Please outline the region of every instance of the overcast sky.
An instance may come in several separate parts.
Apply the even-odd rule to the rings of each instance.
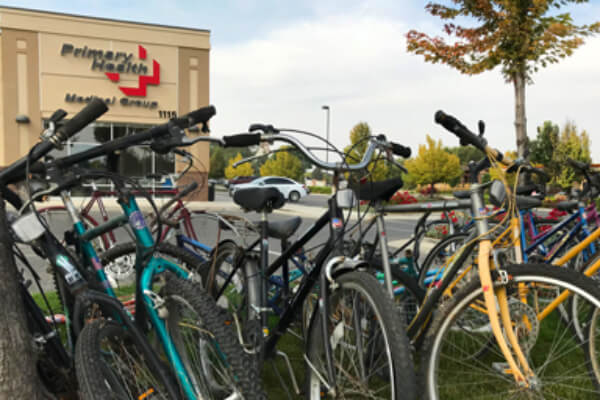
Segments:
[[[501,150],[515,149],[513,89],[496,70],[472,77],[464,76],[446,66],[426,64],[422,58],[406,52],[405,34],[412,27],[434,35],[441,31],[439,20],[424,12],[424,0],[351,0],[329,1],[305,0],[232,0],[228,1],[170,0],[119,1],[109,0],[32,0],[0,1],[4,5],[102,17],[207,29],[211,31],[210,99],[219,112],[210,125],[215,136],[242,131],[252,122],[268,122],[277,126],[304,129],[325,134],[325,115],[320,106],[327,104],[331,109],[331,137],[337,146],[348,144],[350,128],[360,121],[367,121],[375,133],[384,133],[391,139],[415,148],[425,142],[425,134],[442,139],[446,145],[457,146],[457,141],[433,121],[434,112],[440,109],[455,115],[474,130],[478,119],[486,121],[488,142]],[[590,134],[593,160],[600,161],[600,38],[590,38],[572,57],[538,72],[534,77],[534,85],[527,87],[527,125],[530,138],[535,136],[537,126],[547,119],[562,125],[568,118]],[[594,0],[587,4],[569,8],[577,23],[589,23],[600,19],[600,1]]]

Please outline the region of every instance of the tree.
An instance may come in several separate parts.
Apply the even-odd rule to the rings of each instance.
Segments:
[[[461,165],[466,166],[471,161],[477,161],[481,160],[484,156],[482,152],[476,148],[472,146],[457,146],[459,147],[447,148],[444,149],[451,154],[458,156]]]
[[[225,177],[225,169],[227,165],[225,160],[224,155],[223,149],[219,146],[215,146],[211,145],[210,150],[211,155],[210,156],[210,168],[209,177],[215,179],[219,179]]]
[[[242,164],[237,167],[233,167],[233,164],[238,161],[242,160],[243,157],[241,153],[237,153],[237,155],[233,158],[228,160],[228,165],[225,169],[225,176],[227,179],[231,179],[237,176],[250,176],[254,175],[254,171],[251,165],[247,163]]]
[[[324,175],[322,170],[318,167],[314,169],[311,175],[312,178],[316,180],[322,180]]]
[[[288,177],[297,181],[302,181],[304,176],[304,169],[301,159],[288,151],[278,151],[274,156],[269,158],[260,168],[261,176],[283,176]]]
[[[531,141],[531,154],[530,158],[533,163],[542,164],[551,179],[550,183],[563,188],[569,188],[576,177],[576,172],[568,163],[568,158],[584,162],[590,162],[589,136],[585,130],[579,133],[575,123],[571,121],[567,122],[561,131],[558,126],[549,121],[545,121],[543,125],[537,128],[538,133],[535,140]]]
[[[569,188],[575,180],[577,176],[576,171],[568,163],[569,158],[579,161],[586,162],[591,162],[589,143],[589,136],[584,129],[580,134],[574,122],[568,121],[563,128],[561,132],[558,146],[555,149],[552,163],[560,166],[559,174],[554,177],[553,181],[563,188]]]
[[[429,135],[426,136],[427,145],[420,145],[417,157],[410,159],[405,162],[405,166],[408,171],[408,182],[419,184],[431,184],[433,194],[433,184],[442,182],[449,183],[458,179],[463,173],[458,156],[451,154],[442,148],[441,140],[436,143]]]
[[[372,136],[370,126],[365,122],[360,122],[351,129],[350,136],[351,144],[343,150],[346,155],[345,159],[348,164],[356,164],[360,163],[369,144],[369,138]],[[385,180],[389,173],[389,169],[386,161],[382,160],[375,160],[370,163],[367,168],[373,181]]]
[[[466,17],[473,17],[479,25],[468,27],[449,22],[444,24],[444,33],[453,40],[449,43],[440,37],[431,37],[414,29],[407,33],[407,50],[423,56],[426,62],[445,63],[462,73],[471,75],[494,69],[499,65],[506,81],[513,83],[515,95],[515,123],[518,155],[523,158],[527,153],[528,140],[526,131],[525,90],[527,83],[532,83],[531,77],[540,67],[544,67],[572,54],[574,50],[584,43],[583,37],[600,32],[600,21],[590,25],[575,25],[569,13],[551,14],[554,10],[571,3],[585,3],[589,0],[451,0],[456,6],[447,6],[442,4],[429,2],[424,8],[431,14],[447,21],[462,20]]]
[[[7,399],[40,399],[44,398],[41,393],[36,371],[35,352],[33,345],[33,340],[27,329],[25,312],[19,286],[19,280],[17,267],[15,263],[12,247],[12,238],[7,228],[6,213],[4,200],[0,197],[0,243],[0,258],[3,262],[0,271],[0,289],[3,299],[0,309],[0,316],[2,323],[0,327],[0,398]]]
[[[559,140],[559,127],[550,121],[545,121],[543,125],[537,127],[537,135],[535,140],[531,141],[530,146],[530,160],[534,163],[543,164],[546,168],[551,167],[554,153],[554,149],[558,146]]]

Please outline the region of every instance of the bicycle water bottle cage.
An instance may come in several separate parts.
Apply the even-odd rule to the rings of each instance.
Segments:
[[[248,188],[246,189],[240,189],[235,191],[233,198],[234,202],[246,210],[251,211],[261,212],[265,211],[269,212],[282,207],[285,203],[285,199],[279,190],[275,188]]]

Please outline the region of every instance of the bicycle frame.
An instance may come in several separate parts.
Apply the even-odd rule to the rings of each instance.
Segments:
[[[525,211],[520,211],[520,220],[521,242],[524,250],[523,255],[524,262],[528,262],[528,254],[539,247],[547,262],[551,263],[557,256],[560,250],[564,249],[571,239],[577,235],[581,230],[585,238],[590,235],[587,220],[585,217],[585,208],[581,203],[577,211],[567,218],[564,219],[551,229],[538,233],[531,212]],[[558,238],[548,246],[552,249],[549,251],[543,243],[564,227],[578,219],[580,219],[571,230]],[[524,224],[526,220],[529,224],[531,237],[535,241],[528,245],[525,236],[526,230]],[[584,252],[584,260],[588,260],[588,257],[596,253],[595,245],[592,243],[589,248],[590,255]],[[527,220],[523,219],[526,214]]]

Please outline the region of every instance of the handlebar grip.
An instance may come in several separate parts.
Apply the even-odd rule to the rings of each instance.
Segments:
[[[460,139],[460,143],[465,146],[470,144],[483,151],[485,150],[486,144],[485,140],[479,137],[472,132],[453,116],[447,114],[440,110],[435,113],[435,122],[443,126],[444,128],[453,133]]]
[[[61,141],[65,141],[80,131],[89,124],[94,121],[106,112],[108,108],[104,102],[95,96],[84,108],[57,130],[57,135]]]
[[[58,109],[50,116],[49,120],[56,123],[63,119],[67,114],[67,112],[62,109]]]
[[[274,125],[268,124],[256,123],[252,123],[249,128],[249,132],[261,131],[265,133],[278,133],[279,131],[272,126]]]
[[[575,159],[568,158],[567,161],[572,167],[581,171],[585,171],[590,167],[586,163],[574,160]]]
[[[259,145],[261,136],[260,134],[236,134],[238,135],[225,136],[223,137],[224,147],[243,147],[255,145]]]
[[[193,126],[200,123],[206,124],[216,113],[216,109],[213,105],[209,105],[211,106],[204,107],[189,113],[185,116],[189,122],[189,126]]]
[[[410,147],[408,147],[392,142],[390,142],[392,149],[393,154],[400,156],[404,158],[409,158],[411,155],[411,151]]]
[[[532,167],[531,169],[531,173],[538,175],[543,180],[546,182],[550,181],[550,178],[548,174],[544,171],[543,170],[538,168]]]

